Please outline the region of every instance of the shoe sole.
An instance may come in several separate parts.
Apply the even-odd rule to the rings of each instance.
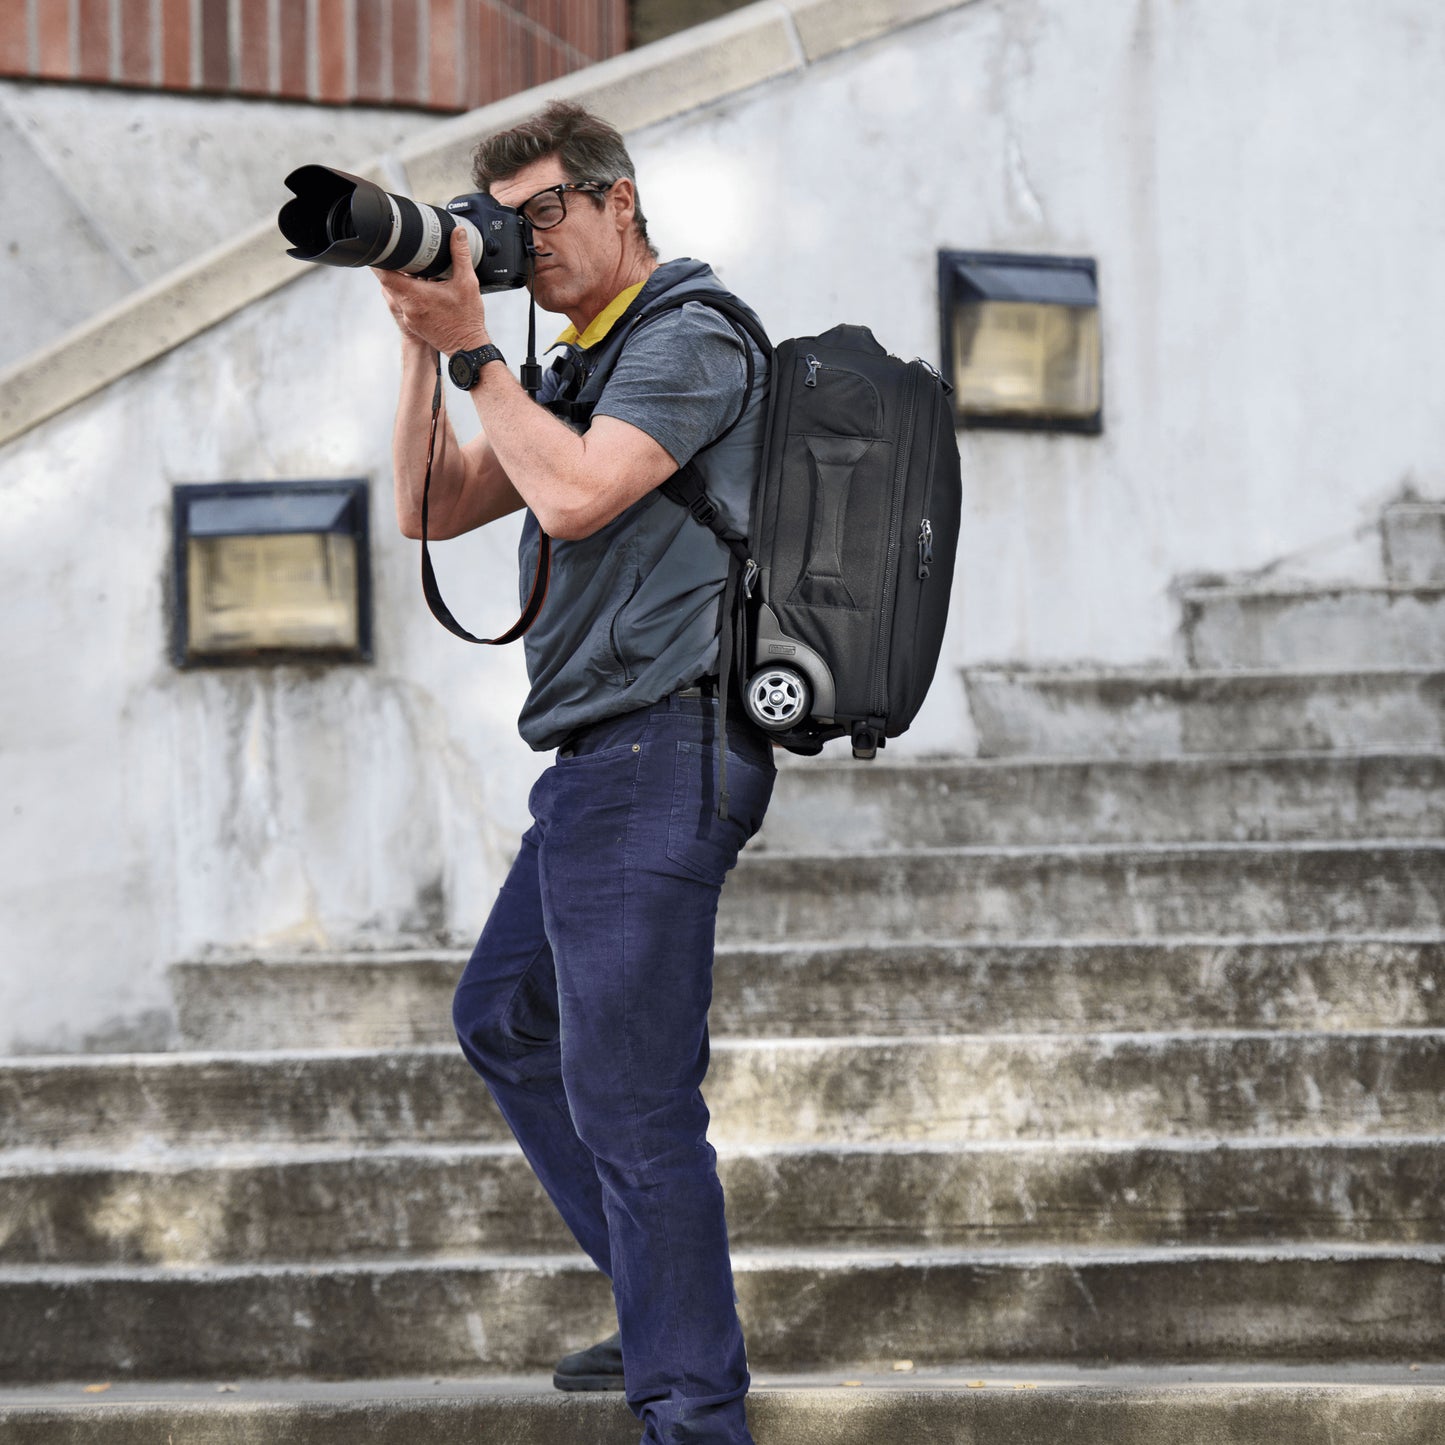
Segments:
[[[609,1391],[622,1392],[625,1387],[624,1377],[613,1374],[583,1375],[564,1375],[554,1372],[553,1383],[556,1389],[568,1392],[600,1392]]]

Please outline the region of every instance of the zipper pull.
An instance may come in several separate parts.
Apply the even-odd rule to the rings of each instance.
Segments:
[[[817,387],[817,373],[821,365],[817,357],[811,353],[804,358],[809,370],[804,385],[810,387]]]
[[[931,566],[933,559],[933,531],[930,519],[924,518],[921,523],[917,541],[918,553],[918,580],[927,580],[931,574]]]

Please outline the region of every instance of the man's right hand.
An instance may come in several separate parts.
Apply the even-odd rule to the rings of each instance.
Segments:
[[[378,268],[369,268],[380,285],[385,302],[404,340],[432,350],[424,340],[406,324],[401,304],[393,292],[386,284],[384,279],[388,273]]]

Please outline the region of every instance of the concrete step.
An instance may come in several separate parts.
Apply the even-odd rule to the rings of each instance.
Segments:
[[[1445,752],[1392,754],[1311,753],[1138,759],[881,761],[873,764],[819,760],[781,770],[767,820],[748,852],[836,852],[927,847],[1137,843],[1439,838],[1445,830]]]
[[[1370,1132],[1382,1137],[1429,1135],[1445,1125],[1445,1030],[1347,1033],[1214,1032],[749,1041],[715,1043],[707,1091],[713,1114],[711,1137],[720,1145],[1086,1138],[1185,1138],[1206,1135],[1321,1138]],[[485,1090],[454,1048],[408,1050],[216,1055],[77,1057],[9,1061],[0,1066],[0,1148],[45,1150],[221,1147],[243,1138],[249,1148],[324,1143],[366,1146],[390,1143],[503,1142],[508,1136]]]
[[[1198,754],[1332,750],[1439,750],[1445,746],[1445,671],[1438,667],[1340,672],[1220,671],[1189,673],[1154,670],[1059,671],[968,668],[963,673],[983,756],[1160,757]]]
[[[1382,526],[1386,573],[1391,583],[1399,586],[1436,587],[1445,586],[1445,502],[1395,504],[1383,511]]]
[[[1101,942],[913,943],[724,946],[717,952],[711,1020],[714,1038],[1216,1028],[1345,1029],[1445,1027],[1445,939],[1304,936],[1272,939],[1213,938]],[[229,1050],[404,1047],[453,1043],[450,1002],[466,953],[418,950],[400,953],[215,958],[176,966],[171,975],[183,1043],[188,1049]]]
[[[733,1248],[1062,1246],[1103,1247],[1271,1243],[1437,1243],[1445,1238],[1445,1138],[1256,1140],[779,1147],[723,1152],[720,1161]],[[363,1260],[412,1255],[565,1251],[573,1242],[519,1152],[512,1145],[317,1151],[272,1150],[264,1157],[193,1154],[162,1159],[88,1156],[26,1161],[0,1154],[0,1264],[183,1266],[256,1262]]]
[[[899,1358],[927,1366],[969,1360],[1110,1362],[1445,1359],[1445,1249],[1437,1246],[1217,1247],[1193,1249],[739,1252],[732,1261],[751,1364],[756,1371],[888,1365]],[[518,1255],[333,1265],[86,1269],[51,1266],[0,1267],[0,1376],[12,1382],[89,1379],[499,1372],[546,1368],[562,1350],[607,1332],[615,1320],[607,1280],[579,1255]]]
[[[1235,934],[1436,932],[1445,927],[1445,841],[1406,843],[1292,844],[1107,847],[1002,850],[946,849],[851,855],[744,855],[723,895],[718,934],[725,942],[822,941],[1085,939],[1205,935],[1225,924]]]
[[[1445,589],[1421,587],[1347,587],[1276,590],[1227,587],[1195,589],[1183,594],[1183,631],[1190,667],[1205,669],[1327,669],[1445,666]]]
[[[1432,1365],[1073,1367],[1057,1365],[1021,1369],[971,1363],[961,1368],[928,1367],[882,1373],[854,1370],[755,1379],[747,1407],[750,1427],[759,1445],[951,1445],[982,1440],[1018,1445],[1057,1440],[1072,1445],[1225,1445],[1301,1445],[1370,1440],[1397,1445],[1436,1445],[1445,1435],[1445,1372]],[[340,1382],[239,1380],[218,1399],[214,1383],[113,1384],[98,1398],[77,1384],[0,1391],[0,1433],[9,1445],[195,1445],[255,1445],[273,1440],[318,1445],[417,1445],[422,1442],[483,1442],[487,1445],[636,1445],[638,1425],[619,1395],[563,1395],[543,1375],[512,1380],[420,1378]]]

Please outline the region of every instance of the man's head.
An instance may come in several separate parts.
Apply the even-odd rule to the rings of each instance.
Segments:
[[[554,101],[533,118],[480,142],[473,156],[475,185],[506,205],[522,208],[537,224],[536,296],[543,308],[588,320],[620,290],[652,269],[657,254],[647,238],[646,220],[639,205],[633,164],[620,134],[611,125],[574,103]]]
[[[620,132],[576,103],[555,100],[535,116],[513,128],[487,138],[478,145],[473,155],[473,175],[477,188],[492,195],[494,186],[537,162],[553,156],[559,161],[564,181],[575,183],[586,180],[609,183],[625,179],[630,183],[634,226],[637,238],[653,256],[657,254],[648,239],[646,220],[637,197],[635,169]]]

